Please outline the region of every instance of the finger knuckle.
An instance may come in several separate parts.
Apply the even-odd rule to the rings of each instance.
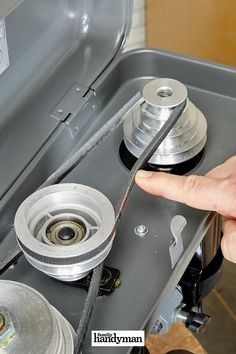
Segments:
[[[223,180],[220,187],[222,192],[222,195],[226,197],[221,200],[221,205],[227,215],[234,216],[235,218],[236,214],[236,178],[227,178]]]
[[[189,175],[191,176],[187,176],[183,185],[183,192],[186,198],[186,201],[188,201],[188,199],[191,195],[191,197],[196,194],[199,188],[199,184],[198,179],[199,177],[195,175]]]

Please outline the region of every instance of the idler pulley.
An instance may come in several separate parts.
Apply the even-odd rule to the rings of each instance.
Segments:
[[[15,228],[19,245],[28,261],[36,268],[53,277],[65,281],[70,281],[77,280],[85,276],[91,270],[104,260],[111,248],[113,237],[112,233],[115,221],[115,215],[113,207],[109,200],[100,192],[90,187],[73,183],[69,184],[60,184],[47,187],[37,191],[31,195],[22,203],[17,211],[15,218]]]

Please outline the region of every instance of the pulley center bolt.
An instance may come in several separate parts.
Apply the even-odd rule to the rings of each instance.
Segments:
[[[134,233],[139,236],[141,237],[145,236],[148,232],[148,228],[144,225],[139,225],[134,228]]]
[[[163,98],[172,96],[173,94],[173,90],[169,87],[165,87],[163,86],[161,87],[156,91],[158,96]]]
[[[2,331],[5,326],[5,318],[1,313],[0,315],[0,331]]]

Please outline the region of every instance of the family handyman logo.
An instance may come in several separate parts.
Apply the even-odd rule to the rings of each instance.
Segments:
[[[91,340],[91,345],[94,346],[144,346],[145,340],[144,331],[122,331],[124,330],[116,331],[105,330],[103,331],[92,331]]]

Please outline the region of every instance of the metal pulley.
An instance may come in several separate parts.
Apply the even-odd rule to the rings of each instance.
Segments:
[[[186,87],[177,80],[165,78],[150,81],[150,82],[144,86],[142,98],[127,114],[123,124],[124,136],[124,142],[129,152],[137,158],[141,155],[145,148],[164,124],[174,109],[187,99],[186,107],[180,118],[162,143],[158,148],[149,161],[150,164],[162,166],[169,166],[183,163],[192,159],[202,151],[205,145],[207,137],[207,123],[205,118],[201,111],[187,98],[188,93]]]
[[[90,187],[73,183],[69,184],[60,184],[47,187],[37,191],[28,197],[20,206],[15,217],[15,228],[19,245],[28,261],[36,268],[50,276],[65,281],[72,281],[77,280],[85,276],[95,267],[105,259],[109,252],[112,244],[113,236],[113,229],[115,221],[115,215],[113,207],[110,201],[100,192]]]
[[[8,354],[23,353],[27,353],[48,354],[74,354],[74,342],[75,334],[74,330],[67,320],[38,292],[29,286],[16,282],[5,280],[0,280],[0,334],[0,352]]]

